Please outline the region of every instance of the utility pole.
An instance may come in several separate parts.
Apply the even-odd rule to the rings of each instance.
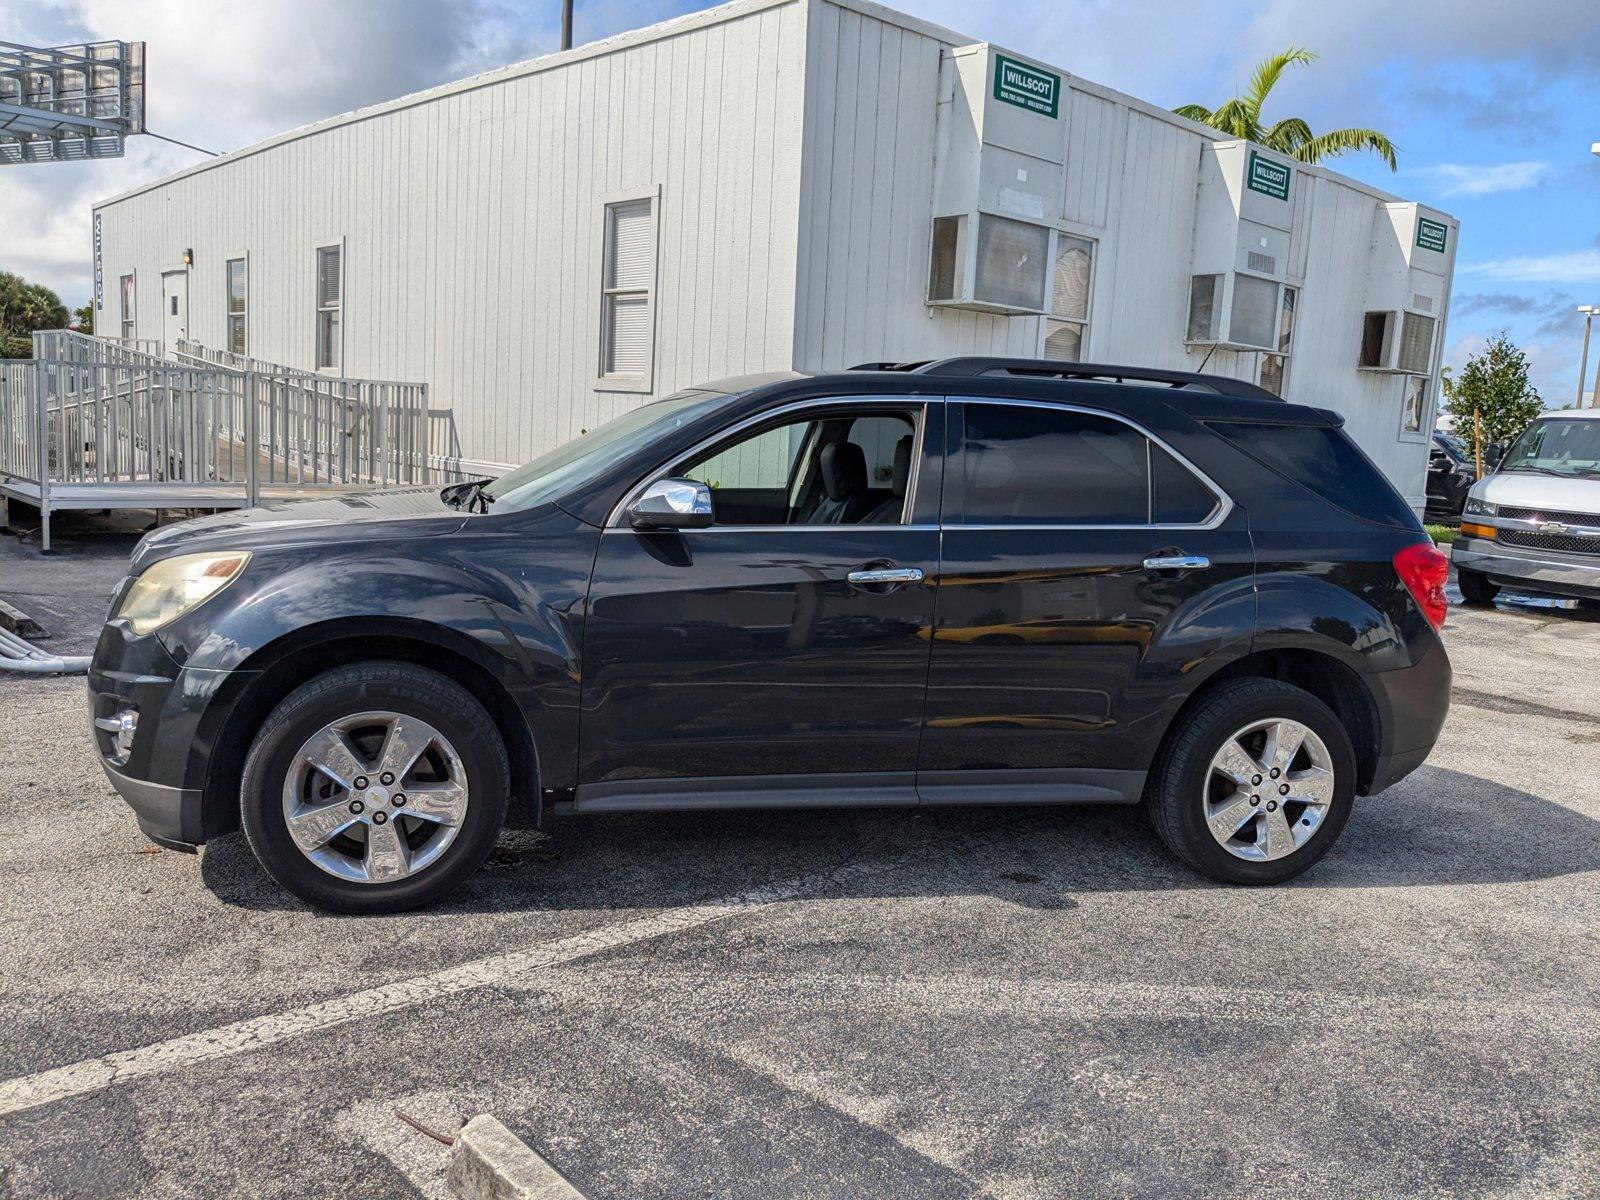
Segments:
[[[1585,329],[1582,349],[1576,402],[1575,407],[1581,409],[1583,405],[1585,384],[1587,380],[1587,369],[1592,323],[1595,315],[1600,314],[1600,306],[1584,305],[1576,310],[1585,315]],[[1600,402],[1600,396],[1591,401],[1591,408]]]
[[[563,0],[562,9],[561,41],[560,49],[564,51],[572,48],[573,4],[573,0]]]

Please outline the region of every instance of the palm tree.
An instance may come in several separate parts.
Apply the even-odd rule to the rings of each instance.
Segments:
[[[1268,127],[1262,124],[1262,110],[1271,91],[1287,68],[1311,63],[1317,56],[1305,48],[1293,47],[1262,60],[1255,68],[1247,95],[1230,100],[1214,111],[1197,104],[1185,105],[1174,110],[1177,115],[1206,124],[1236,138],[1245,139],[1310,164],[1348,152],[1370,150],[1384,159],[1393,171],[1397,168],[1395,147],[1387,137],[1371,129],[1346,128],[1315,136],[1303,118],[1287,117]]]

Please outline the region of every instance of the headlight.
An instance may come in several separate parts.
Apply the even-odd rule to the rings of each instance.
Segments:
[[[140,575],[128,592],[116,616],[128,622],[135,634],[144,635],[156,630],[199,605],[222,589],[243,569],[250,556],[246,551],[217,554],[195,554],[179,556],[159,562]]]
[[[1481,499],[1469,497],[1465,504],[1464,515],[1491,517],[1496,516],[1496,506],[1486,502]]]

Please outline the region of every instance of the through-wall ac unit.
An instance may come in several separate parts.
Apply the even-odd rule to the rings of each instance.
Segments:
[[[1363,314],[1362,335],[1358,369],[1410,375],[1428,375],[1432,373],[1433,349],[1438,319],[1422,313],[1404,310],[1369,310]]]
[[[1410,202],[1379,202],[1375,211],[1357,364],[1363,370],[1410,375],[1431,375],[1450,268],[1454,253],[1455,225],[1445,216]]]
[[[1012,315],[1033,315],[1047,310],[1052,234],[1061,211],[1065,128],[1065,82],[1060,74],[984,42],[946,51],[942,57],[936,139],[934,204],[930,248],[928,304]]]
[[[1241,350],[1280,351],[1293,317],[1293,297],[1289,294],[1297,164],[1242,142],[1208,145],[1202,149],[1191,262],[1190,299],[1185,341],[1190,344]]]

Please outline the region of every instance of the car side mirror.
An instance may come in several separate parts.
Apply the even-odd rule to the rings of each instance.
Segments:
[[[703,482],[678,478],[656,480],[627,508],[627,515],[633,528],[642,530],[659,529],[690,529],[710,527],[713,523],[714,509],[711,488]]]
[[[1483,447],[1483,460],[1488,467],[1498,467],[1505,455],[1505,447],[1499,443],[1489,443]]]

